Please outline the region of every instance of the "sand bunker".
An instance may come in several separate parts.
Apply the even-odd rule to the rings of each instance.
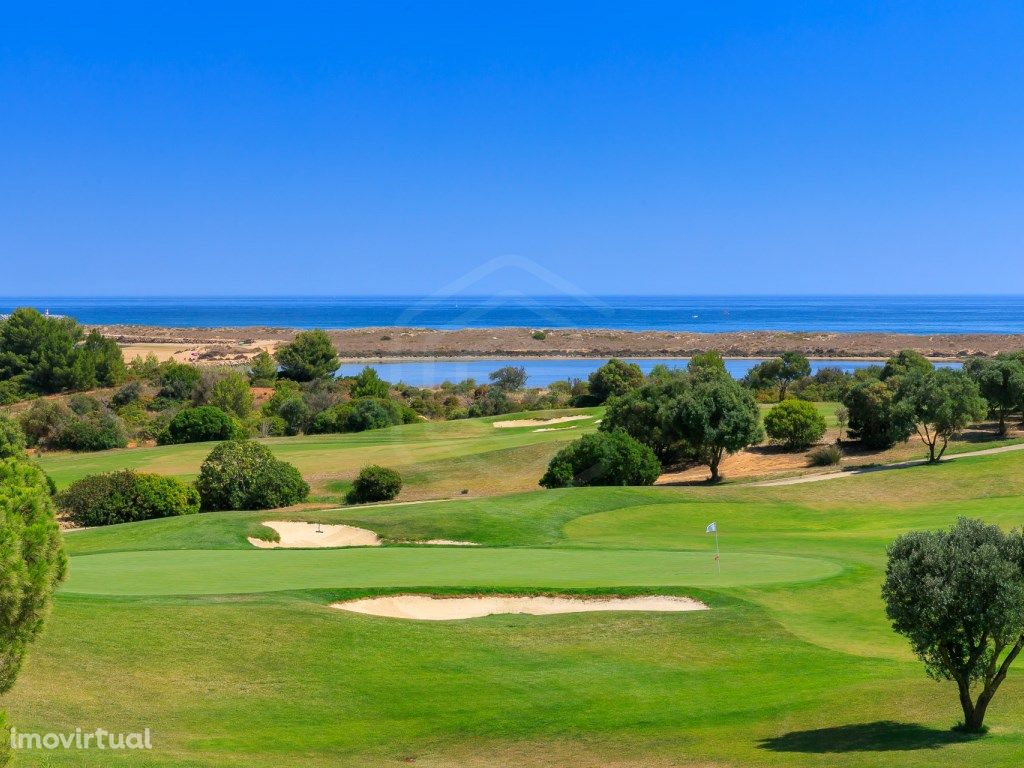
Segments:
[[[497,421],[492,424],[496,428],[538,427],[573,421],[589,419],[593,417],[586,415],[573,415],[569,416],[547,419],[528,419]]]
[[[475,618],[496,614],[519,614],[544,615],[601,611],[629,611],[674,612],[707,610],[708,606],[691,598],[668,596],[648,596],[625,598],[586,598],[539,596],[503,596],[435,597],[427,595],[397,595],[384,597],[368,598],[336,603],[331,606],[341,610],[382,617],[440,621]]]
[[[441,546],[480,546],[479,544],[474,542],[440,539],[433,539],[420,542],[412,542],[410,543]]]
[[[576,425],[572,425],[567,427],[549,427],[533,429],[532,432],[538,433],[543,432],[566,431],[576,429],[577,427]]]
[[[382,542],[378,535],[371,530],[345,525],[332,525],[287,521],[267,521],[262,524],[276,531],[280,541],[274,542],[249,536],[248,540],[253,546],[264,549],[283,548],[333,548],[371,546],[381,546]],[[420,542],[408,542],[415,544],[446,546],[480,546],[473,542],[439,539],[433,539]]]
[[[259,548],[303,548],[373,546],[381,546],[381,540],[374,531],[346,525],[318,525],[314,523],[283,521],[270,521],[262,523],[279,534],[280,541],[275,542],[249,537],[249,542]]]

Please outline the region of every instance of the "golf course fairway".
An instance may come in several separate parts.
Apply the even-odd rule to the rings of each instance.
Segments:
[[[838,574],[842,566],[825,560],[782,555],[731,553],[724,557],[720,576],[710,552],[531,549],[421,549],[397,547],[380,549],[269,551],[205,550],[122,552],[73,557],[71,575],[64,590],[69,593],[104,595],[212,595],[316,589],[382,587],[430,587],[591,588],[655,586],[722,587],[819,580]]]
[[[67,533],[70,573],[16,686],[1,703],[18,730],[152,729],[154,749],[145,753],[21,752],[17,765],[39,767],[255,768],[418,765],[433,768],[679,768],[925,768],[960,765],[1015,768],[1024,749],[1024,673],[1014,666],[990,709],[988,735],[970,740],[950,730],[960,715],[955,685],[933,681],[887,619],[881,595],[888,546],[904,531],[946,528],[964,514],[1010,529],[1024,521],[1024,453],[1007,453],[820,483],[769,488],[724,486],[572,488],[406,505],[202,513]],[[537,616],[505,614],[448,621],[409,620],[357,614],[330,607],[337,602],[409,594],[445,597],[519,595],[594,597],[674,596],[697,599],[711,610],[680,613],[599,612]],[[247,537],[270,535],[272,519],[351,525],[375,531],[385,546],[347,549],[256,550]],[[433,539],[474,540],[481,547],[426,547],[401,543]],[[717,522],[722,552],[719,577],[708,523]]]

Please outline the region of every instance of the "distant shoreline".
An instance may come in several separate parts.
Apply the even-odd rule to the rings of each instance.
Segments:
[[[901,349],[913,349],[935,360],[961,361],[970,358],[1024,350],[1024,334],[925,334],[753,331],[708,333],[598,329],[555,329],[546,332],[543,338],[534,338],[529,328],[466,328],[453,330],[395,327],[372,327],[328,331],[342,358],[349,362],[378,361],[477,359],[574,359],[622,357],[658,359],[684,358],[713,349],[730,358],[764,358],[792,350],[813,359],[883,360]],[[89,325],[123,346],[127,358],[152,353],[163,359],[172,358],[210,364],[242,363],[261,350],[271,351],[292,339],[299,330],[256,326],[235,328],[175,328],[146,325]]]

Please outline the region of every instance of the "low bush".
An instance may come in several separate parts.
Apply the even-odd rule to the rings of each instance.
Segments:
[[[637,486],[652,485],[660,474],[661,466],[653,450],[621,430],[587,435],[563,448],[552,458],[547,471],[540,481],[540,485],[547,488],[595,486]]]
[[[67,406],[57,401],[44,400],[37,401],[21,416],[20,423],[30,446],[77,451],[94,451],[127,446],[127,438],[123,422],[116,416],[103,410],[99,403],[94,410],[88,401],[95,402],[90,398],[76,400],[76,405],[82,413],[77,413]]]
[[[26,437],[29,446],[44,446],[48,445],[65,423],[75,417],[68,407],[59,401],[39,399],[35,401],[19,418],[21,427]]]
[[[103,404],[95,398],[89,395],[82,393],[74,393],[68,399],[68,405],[73,413],[80,416],[84,416],[101,412],[103,409]]]
[[[418,415],[409,407],[394,400],[372,397],[363,397],[349,402],[331,407],[317,414],[309,428],[310,434],[319,434],[356,432],[387,427],[405,423],[412,423],[418,420]]]
[[[840,464],[843,456],[841,449],[835,445],[827,445],[818,447],[809,452],[808,459],[812,466],[834,466]]]
[[[113,408],[119,409],[133,403],[139,401],[142,395],[142,384],[138,381],[131,381],[120,388],[111,398],[110,403]]]
[[[195,486],[174,478],[125,470],[107,474],[88,476],[77,481],[56,496],[57,506],[69,521],[81,526],[100,526],[195,513],[199,512],[200,498]]]
[[[232,439],[239,436],[239,425],[229,414],[215,406],[201,406],[193,408],[185,408],[178,412],[168,424],[166,432],[161,434],[158,441],[162,444],[180,444]]]
[[[99,413],[91,413],[66,421],[49,441],[49,446],[54,448],[73,451],[97,451],[125,447],[128,442],[123,422],[113,414]]]
[[[377,465],[369,465],[360,471],[346,497],[347,503],[361,503],[387,501],[395,498],[401,490],[402,480],[398,472],[389,468]]]
[[[773,441],[791,450],[802,450],[817,442],[824,435],[827,426],[824,418],[812,403],[788,398],[774,407],[765,415],[764,422],[766,433]]]
[[[295,467],[274,457],[269,448],[262,444],[250,441],[229,441],[215,447],[203,463],[197,483],[203,510],[256,510],[288,506],[307,500],[309,488]]]
[[[541,341],[545,340],[547,336],[546,332],[541,330],[537,330],[531,334],[532,338],[536,340]]]

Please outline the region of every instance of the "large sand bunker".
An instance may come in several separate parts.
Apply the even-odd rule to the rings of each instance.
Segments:
[[[380,546],[381,540],[374,531],[346,525],[321,525],[304,522],[278,521],[267,521],[262,524],[278,532],[279,541],[275,542],[249,537],[249,542],[258,548],[302,548]]]
[[[384,597],[368,598],[336,603],[332,607],[347,611],[383,617],[422,620],[455,620],[482,617],[495,614],[519,614],[544,615],[601,611],[631,611],[674,612],[707,610],[708,606],[692,598],[669,596],[646,596],[626,598],[587,598],[540,596],[501,596],[435,597],[427,595],[398,595]]]
[[[527,419],[496,421],[492,424],[496,428],[540,427],[561,423],[589,419],[593,417],[586,415],[572,415],[562,417],[546,419]]]
[[[370,530],[341,524],[333,525],[288,521],[267,521],[262,524],[278,533],[279,541],[269,541],[249,536],[248,540],[253,546],[264,549],[285,548],[337,548],[348,547],[381,546],[382,542],[378,535]],[[433,539],[425,541],[409,543],[443,546],[480,546],[474,542],[458,541],[443,539]]]

